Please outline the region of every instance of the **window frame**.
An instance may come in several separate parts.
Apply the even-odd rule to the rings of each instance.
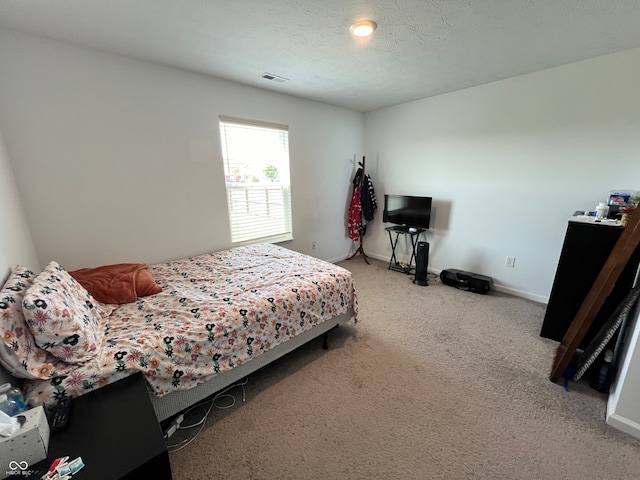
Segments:
[[[225,173],[225,187],[227,199],[227,209],[232,245],[236,246],[260,243],[278,243],[293,240],[293,221],[291,195],[289,137],[289,126],[285,124],[243,118],[224,115],[219,115],[219,132],[221,144],[223,166]],[[270,130],[274,131],[280,137],[279,141],[281,150],[279,154],[283,156],[277,162],[271,161],[269,165],[276,163],[276,167],[286,166],[286,172],[283,171],[285,180],[275,183],[273,178],[274,185],[261,181],[252,186],[246,180],[251,170],[261,163],[234,160],[240,164],[244,163],[248,166],[246,172],[239,171],[239,177],[245,179],[243,185],[231,186],[231,165],[229,138],[230,129],[238,131],[242,128],[255,129],[257,135],[261,130],[263,134]],[[264,228],[258,229],[263,233],[255,235],[256,230],[247,221],[246,217],[250,216],[250,208],[251,204],[257,209],[264,208],[257,225]],[[243,203],[236,200],[234,205],[234,194],[241,193],[243,189],[245,197],[243,208],[247,214],[233,213],[239,210],[238,205]],[[260,221],[269,217],[269,213],[273,206],[279,208],[274,216],[280,219]],[[263,190],[266,201],[256,201],[256,194],[262,194]],[[280,221],[284,227],[276,233],[272,233]],[[276,202],[270,202],[270,191],[276,194]],[[281,194],[281,206],[277,203]]]

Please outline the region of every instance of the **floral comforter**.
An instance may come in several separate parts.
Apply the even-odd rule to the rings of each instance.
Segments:
[[[274,245],[262,243],[150,266],[150,270],[163,293],[140,298],[136,302],[118,306],[110,316],[103,345],[96,357],[61,376],[47,380],[25,382],[25,393],[32,404],[51,404],[58,398],[68,396],[75,397],[139,371],[143,372],[153,392],[160,397],[176,389],[187,389],[197,386],[213,376],[237,366],[328,319],[346,313],[352,308],[357,319],[357,302],[356,289],[350,272],[336,265]]]

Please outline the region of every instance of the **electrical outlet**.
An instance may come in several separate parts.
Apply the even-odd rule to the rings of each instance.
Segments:
[[[316,241],[312,241],[311,246],[312,250],[315,250],[317,245],[317,242]]]
[[[507,256],[506,259],[505,263],[505,267],[512,268],[516,267],[515,266],[515,257]]]

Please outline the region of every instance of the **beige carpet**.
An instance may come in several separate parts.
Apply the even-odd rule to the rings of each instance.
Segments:
[[[251,376],[246,388],[247,400],[227,410],[212,410],[206,427],[192,443],[170,456],[174,479],[616,479],[640,479],[640,442],[605,424],[606,397],[583,384],[573,385],[569,393],[547,380],[557,343],[538,336],[546,306],[495,292],[486,296],[460,291],[434,280],[427,288],[413,285],[409,276],[387,270],[387,264],[373,259],[369,266],[359,257],[341,264],[354,272],[359,292],[360,314],[358,325],[349,324],[331,333],[329,351],[322,351],[318,339]],[[180,441],[182,432],[170,441]]]

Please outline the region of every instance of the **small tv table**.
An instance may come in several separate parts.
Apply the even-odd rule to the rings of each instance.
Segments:
[[[68,456],[70,461],[81,456],[85,466],[74,477],[81,479],[137,479],[172,480],[168,453],[163,434],[152,406],[144,379],[140,372],[128,377],[86,394],[72,400],[69,420],[63,429],[53,432],[50,439],[47,459],[29,467],[31,471],[41,472],[36,478],[45,473],[56,458]]]
[[[415,267],[414,263],[416,258],[416,252],[417,242],[420,234],[426,231],[426,229],[420,228],[412,228],[398,225],[385,228],[389,235],[390,245],[391,243],[392,253],[388,268],[388,269],[401,272],[407,274],[411,274],[415,272]],[[400,235],[409,235],[412,248],[410,259],[408,264],[404,264],[399,262],[396,257],[396,248]],[[392,233],[396,234],[394,240]]]

